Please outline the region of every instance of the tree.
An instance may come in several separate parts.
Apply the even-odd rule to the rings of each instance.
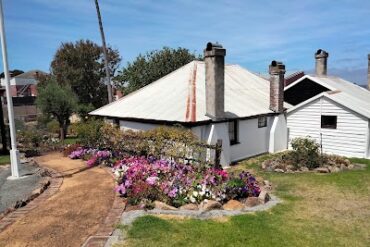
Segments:
[[[56,82],[61,85],[69,85],[73,91],[78,97],[79,103],[87,105],[91,103],[96,108],[101,106],[107,103],[107,88],[103,82],[105,77],[104,60],[103,49],[99,46],[91,41],[87,40],[81,40],[74,43],[70,42],[66,43],[62,43],[60,47],[57,51],[51,64],[51,73],[56,78]],[[112,77],[115,73],[121,60],[118,51],[108,47],[109,70]]]
[[[60,130],[60,137],[63,142],[67,131],[67,129],[70,123],[69,119],[73,112],[75,112],[77,105],[77,98],[68,85],[61,85],[56,82],[52,77],[44,87],[38,87],[38,96],[36,100],[36,103],[39,109],[45,114],[50,115],[58,121]]]
[[[125,94],[130,93],[153,82],[177,69],[182,66],[194,60],[202,60],[201,56],[194,53],[190,53],[188,49],[182,48],[180,47],[176,49],[165,47],[160,50],[156,50],[148,52],[144,55],[140,54],[132,63],[129,62],[118,74],[115,80],[122,89]]]

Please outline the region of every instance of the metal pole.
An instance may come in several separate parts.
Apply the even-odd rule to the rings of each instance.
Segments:
[[[102,40],[102,45],[105,63],[106,79],[108,94],[108,101],[110,104],[113,100],[112,89],[110,79],[110,74],[108,56],[106,46],[105,36],[104,33],[100,11],[98,0],[95,0],[95,2],[97,13],[100,31],[101,36]]]
[[[3,57],[3,62],[5,81],[6,93],[8,110],[9,126],[10,130],[11,146],[10,154],[11,166],[11,173],[13,178],[19,178],[19,169],[18,167],[20,162],[19,159],[19,152],[16,145],[16,137],[14,117],[12,97],[10,93],[10,88],[9,73],[8,64],[7,51],[5,35],[2,0],[0,0],[0,30],[1,46]]]

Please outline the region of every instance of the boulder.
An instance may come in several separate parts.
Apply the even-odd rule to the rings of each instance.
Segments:
[[[258,198],[259,202],[263,204],[267,203],[270,199],[270,197],[267,191],[263,190],[262,190],[259,195]]]
[[[328,168],[324,167],[317,167],[319,168],[315,168],[314,170],[319,173],[329,173],[330,172]]]
[[[303,166],[304,167],[300,167],[300,171],[304,172],[308,172],[309,170],[307,167]]]
[[[347,168],[351,170],[355,168],[356,167],[352,164],[348,165]]]
[[[268,180],[265,180],[263,181],[264,187],[266,190],[271,190],[272,189],[272,185],[271,184]]]
[[[188,204],[184,205],[179,208],[181,210],[198,210],[198,205],[190,203],[191,204]]]
[[[245,202],[246,203],[244,203],[246,207],[252,207],[256,206],[260,204],[259,199],[258,197],[248,197]]]
[[[174,207],[162,202],[158,201],[154,201],[154,205],[155,209],[164,210],[176,210],[178,209]]]
[[[200,210],[204,211],[208,211],[214,209],[220,209],[222,207],[221,203],[218,202],[213,200],[205,200],[201,202],[199,206]]]
[[[223,209],[226,210],[240,210],[244,209],[245,206],[240,202],[236,200],[230,200],[225,204],[223,205]]]
[[[275,170],[274,168],[274,172],[283,173],[284,173],[284,170],[279,168],[276,168]]]

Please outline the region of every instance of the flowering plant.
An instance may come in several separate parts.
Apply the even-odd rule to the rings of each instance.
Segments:
[[[236,177],[234,177],[224,170],[203,166],[195,166],[188,163],[187,164],[172,162],[164,159],[159,160],[152,158],[136,157],[132,156],[118,161],[114,164],[113,171],[116,177],[117,182],[116,191],[125,196],[133,203],[137,203],[144,199],[149,201],[160,200],[165,202],[174,206],[180,206],[187,203],[199,203],[205,199],[211,199],[223,202],[230,198],[240,199],[250,196],[258,196],[260,190],[254,177],[250,174],[246,172],[242,172]],[[238,183],[231,186],[231,182],[238,178]]]

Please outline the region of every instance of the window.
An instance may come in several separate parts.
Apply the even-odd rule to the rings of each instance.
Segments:
[[[267,126],[267,117],[265,116],[261,116],[259,117],[258,118],[258,128],[262,128]]]
[[[230,144],[233,145],[238,143],[238,122],[239,121],[235,120],[231,122],[229,122],[229,134]]]
[[[332,129],[336,129],[337,127],[337,116],[326,116],[322,115],[321,118],[321,128]]]

